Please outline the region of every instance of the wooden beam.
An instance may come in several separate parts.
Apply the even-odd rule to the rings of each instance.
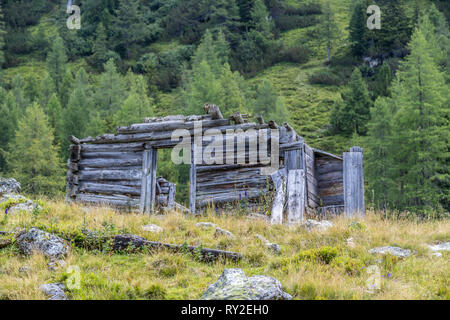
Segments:
[[[364,195],[363,161],[363,153],[361,147],[351,147],[350,152],[346,152],[343,154],[344,164],[343,163],[344,170],[343,174],[344,188],[344,196],[345,214],[347,217],[360,216],[365,216]]]
[[[301,169],[288,171],[287,192],[288,196],[287,201],[287,209],[288,213],[287,218],[289,224],[299,224],[303,222],[305,209],[306,199],[305,188],[306,184],[305,171]]]
[[[223,119],[223,116],[218,106],[213,104],[205,104],[204,107],[205,112],[211,116],[213,120],[222,119]]]
[[[286,199],[287,177],[285,169],[281,169],[276,172],[272,175],[272,180],[274,183],[276,191],[275,196],[272,207],[271,220],[270,219],[271,224],[282,224],[283,220],[283,214],[285,206]]]
[[[194,150],[195,143],[191,143],[191,156],[190,177],[190,186],[189,193],[190,191],[189,198],[190,212],[195,215],[196,209],[196,190],[197,192],[196,183],[197,175]]]

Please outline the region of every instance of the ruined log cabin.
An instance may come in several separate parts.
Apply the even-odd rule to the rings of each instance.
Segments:
[[[189,209],[190,213],[198,213],[210,206],[217,207],[243,202],[256,203],[266,196],[272,201],[271,223],[301,223],[307,214],[321,217],[343,213],[350,216],[364,213],[363,153],[361,148],[353,147],[341,156],[316,149],[308,145],[287,122],[280,125],[271,120],[266,123],[260,115],[255,122],[249,122],[249,116],[237,112],[225,120],[217,106],[205,105],[205,115],[183,116],[179,115],[145,119],[143,123],[117,128],[116,133],[81,139],[72,136],[68,164],[66,199],[70,201],[132,209],[145,213],[152,213],[158,208],[182,207],[175,202],[176,186],[165,179],[170,177],[156,177],[158,149],[169,148],[190,166]]]

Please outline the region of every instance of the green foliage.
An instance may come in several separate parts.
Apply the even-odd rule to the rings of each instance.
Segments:
[[[66,69],[67,57],[66,50],[62,38],[58,35],[53,39],[51,49],[47,56],[47,69],[54,82],[56,90],[59,94],[61,92],[62,88],[63,79],[66,73]]]
[[[360,135],[364,135],[367,131],[366,125],[369,119],[372,102],[369,96],[367,85],[362,77],[361,71],[356,67],[351,76],[348,88],[342,94],[343,102],[337,103],[331,117],[331,123],[335,131],[349,136],[350,135],[355,132]]]
[[[365,7],[364,2],[360,0],[356,0],[353,6],[351,17],[349,25],[349,38],[351,45],[351,49],[354,56],[360,57],[366,53],[367,47],[367,41],[366,36],[367,31]]]
[[[19,121],[14,139],[10,142],[9,151],[6,155],[7,163],[10,170],[21,183],[23,191],[38,194],[54,194],[60,192],[62,188],[64,180],[61,163],[53,143],[54,138],[52,129],[48,128],[48,119],[37,103],[33,103],[26,111],[23,116]]]
[[[325,246],[319,248],[306,250],[302,251],[298,254],[298,260],[316,261],[325,264],[330,264],[338,255],[339,251],[338,249],[334,247]]]
[[[279,96],[275,90],[275,89],[270,81],[266,79],[262,79],[264,80],[258,85],[256,92],[256,97],[253,103],[252,110],[257,114],[261,114],[264,118],[274,120],[280,124],[288,121],[288,116],[286,108],[282,97]]]

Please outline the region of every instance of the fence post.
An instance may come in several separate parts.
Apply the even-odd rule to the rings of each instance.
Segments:
[[[356,215],[365,216],[364,193],[363,161],[363,150],[359,147],[355,146],[350,148],[350,152],[343,152],[343,169],[344,193],[345,217],[352,217]]]

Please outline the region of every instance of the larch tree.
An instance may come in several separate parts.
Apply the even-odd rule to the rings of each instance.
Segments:
[[[18,124],[14,139],[9,143],[9,150],[6,156],[8,167],[10,171],[18,180],[21,184],[23,192],[38,194],[52,195],[62,191],[64,183],[63,167],[56,148],[53,143],[54,138],[53,131],[48,125],[48,120],[45,114],[37,103],[33,103],[26,110]]]

